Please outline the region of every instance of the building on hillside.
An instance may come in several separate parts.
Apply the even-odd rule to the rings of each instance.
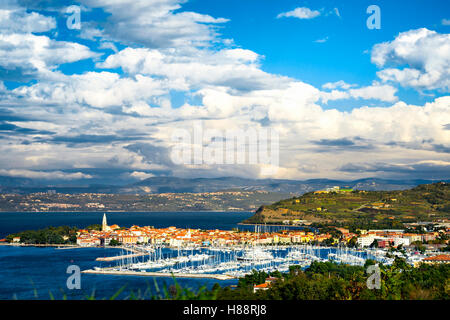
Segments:
[[[396,247],[400,245],[407,246],[410,244],[410,239],[406,238],[396,237],[394,239],[394,246]]]
[[[339,231],[343,234],[346,235],[344,234],[348,234],[350,233],[348,229],[342,228],[334,228]]]
[[[86,247],[87,246],[97,246],[101,245],[101,240],[98,238],[88,236],[86,237],[77,237],[77,245]]]
[[[357,244],[361,247],[367,247],[371,245],[374,241],[377,238],[373,235],[368,235],[364,236],[361,236],[357,238]]]
[[[254,285],[253,290],[254,294],[255,293],[259,290],[268,290],[270,285],[271,284],[266,282],[258,285]]]
[[[279,278],[273,277],[267,277],[264,283],[258,285],[254,285],[253,290],[254,293],[259,290],[265,290],[269,289],[269,288],[272,284],[274,282],[278,280],[279,280]],[[281,279],[282,282],[285,279]]]
[[[448,254],[443,254],[439,255],[428,257],[422,260],[422,262],[429,264],[442,263],[450,263],[450,255]]]

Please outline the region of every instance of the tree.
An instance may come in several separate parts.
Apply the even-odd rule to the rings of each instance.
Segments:
[[[86,227],[86,229],[90,231],[90,230],[94,230],[101,231],[102,229],[102,225],[98,224],[93,224]]]
[[[348,247],[357,247],[357,239],[356,237],[352,237],[348,242]]]
[[[378,248],[379,246],[378,241],[379,240],[375,239],[374,240],[370,246],[370,248]]]
[[[118,241],[114,239],[111,239],[109,243],[110,246],[118,246],[122,244]]]

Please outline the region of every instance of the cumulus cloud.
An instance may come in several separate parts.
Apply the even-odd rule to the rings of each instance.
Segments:
[[[3,174],[45,179],[51,175],[65,179],[95,179],[98,175],[110,179],[137,180],[160,174],[183,176],[210,176],[233,175],[260,177],[262,165],[176,165],[171,161],[170,152],[175,143],[170,136],[175,129],[191,130],[197,121],[203,121],[205,128],[224,132],[229,129],[276,129],[280,138],[280,168],[273,177],[295,179],[326,177],[348,179],[370,175],[395,173],[414,174],[414,170],[403,170],[404,166],[413,164],[417,170],[430,166],[440,168],[437,163],[448,161],[450,115],[448,111],[450,97],[442,97],[420,106],[398,102],[396,83],[407,84],[381,76],[390,69],[408,74],[406,69],[416,70],[418,78],[439,72],[436,79],[429,87],[445,88],[448,66],[446,34],[413,30],[406,39],[402,33],[394,40],[374,47],[371,60],[381,68],[380,79],[365,87],[340,81],[325,83],[320,89],[303,81],[266,72],[261,67],[264,57],[251,50],[235,47],[231,40],[221,41],[215,26],[225,23],[226,19],[180,10],[183,0],[132,1],[117,0],[83,0],[85,6],[102,8],[108,15],[107,21],[82,25],[81,37],[97,42],[96,48],[104,49],[107,55],[102,61],[86,46],[73,42],[58,41],[35,33],[53,30],[51,17],[38,24],[33,13],[17,10],[11,17],[23,22],[28,19],[31,27],[19,31],[13,23],[0,34],[0,72],[26,74],[38,81],[9,90],[0,82],[2,105],[0,112],[0,166]],[[324,108],[320,105],[331,100],[374,100],[384,102],[381,107],[360,107],[345,111]],[[95,58],[96,69],[79,74],[65,75],[59,68],[60,64]],[[312,18],[319,16],[319,12],[298,8],[282,17]],[[174,93],[191,98],[174,107],[170,95]],[[438,50],[433,61],[426,45]],[[388,168],[379,164],[392,164],[397,171]],[[423,173],[433,174],[431,169]]]
[[[8,168],[13,164],[22,166],[39,165],[44,168],[73,165],[77,167],[101,167],[105,165],[141,172],[168,171],[177,175],[213,174],[239,172],[244,175],[258,176],[257,166],[219,166],[201,165],[193,167],[173,164],[170,158],[170,149],[174,144],[170,137],[174,129],[184,128],[191,131],[194,119],[203,119],[205,127],[218,130],[236,129],[250,127],[257,129],[262,127],[261,120],[265,119],[266,125],[279,132],[281,168],[275,177],[284,178],[309,178],[318,177],[353,178],[361,176],[361,172],[337,170],[356,158],[360,161],[382,161],[388,157],[410,157],[419,161],[442,156],[442,148],[421,147],[424,139],[436,146],[449,146],[450,142],[446,125],[450,123],[450,116],[447,111],[450,97],[444,97],[422,106],[409,105],[399,102],[389,107],[377,108],[370,107],[357,108],[348,113],[336,110],[323,110],[317,103],[321,92],[310,85],[294,81],[289,87],[275,90],[259,90],[243,93],[220,87],[213,87],[201,90],[202,104],[198,106],[185,106],[167,113],[161,110],[153,116],[129,118],[119,115],[106,115],[104,109],[78,110],[75,117],[61,115],[57,122],[55,141],[50,140],[21,147],[16,145],[0,147],[5,162],[10,157],[23,160],[19,162],[0,163]],[[323,156],[328,152],[333,153],[333,157]],[[135,134],[133,128],[146,135]],[[131,139],[117,139],[117,136],[127,137]],[[385,141],[393,141],[397,143],[389,145]],[[49,118],[55,117],[48,109]],[[73,136],[74,131],[80,134]],[[131,132],[124,136],[125,131]],[[70,153],[64,144],[70,148]],[[410,149],[414,144],[416,149]]]
[[[316,10],[312,10],[306,7],[299,7],[295,9],[294,10],[278,14],[276,18],[289,17],[294,17],[300,19],[311,19],[316,17],[320,15],[320,12]]]
[[[64,104],[71,103],[85,104],[95,108],[120,107],[129,108],[136,104],[144,103],[152,97],[167,93],[160,81],[141,75],[137,75],[133,78],[121,78],[117,73],[105,72],[88,72],[81,75],[66,76],[60,82],[42,82],[29,86],[25,86],[17,88],[13,92],[27,97],[28,101]],[[146,108],[150,108],[147,104]]]
[[[396,178],[401,178],[413,176],[416,179],[428,179],[432,178],[443,179],[448,179],[450,176],[450,162],[445,161],[427,160],[425,161],[394,163],[381,162],[373,163],[350,163],[345,165],[340,168],[341,171],[350,172],[370,173],[373,174],[375,173],[379,176],[388,176]]]
[[[150,48],[186,47],[193,46],[208,46],[209,42],[215,39],[217,34],[213,25],[226,23],[229,19],[221,18],[215,18],[208,15],[185,11],[181,12],[174,12],[181,8],[181,4],[185,2],[184,0],[159,0],[150,2],[147,0],[82,0],[81,2],[87,6],[93,8],[100,7],[105,11],[110,14],[106,24],[102,24],[104,27],[103,34],[111,39],[128,44],[140,44]]]
[[[38,36],[27,33],[23,34],[19,33],[5,34],[0,33],[0,69],[5,74],[5,70],[18,70],[22,76],[53,77],[52,73],[60,64],[73,62],[95,57],[99,54],[94,53],[86,46],[71,42],[53,40],[46,36]]]
[[[28,81],[33,78],[56,77],[59,75],[53,73],[60,64],[73,62],[99,56],[90,50],[87,46],[76,43],[64,41],[57,41],[44,35],[36,35],[35,33],[47,32],[56,28],[56,22],[55,18],[43,15],[36,12],[30,12],[24,8],[19,6],[15,1],[6,1],[0,5],[0,77],[6,80],[21,81]]]
[[[21,8],[0,8],[0,27],[1,33],[5,34],[10,33],[27,33],[36,32],[36,33],[49,31],[56,27],[56,22],[54,18],[45,16],[38,13],[34,12],[27,13],[25,9]]]
[[[340,80],[336,82],[330,82],[326,83],[323,85],[322,86],[323,89],[328,89],[330,90],[340,88],[347,90],[358,85],[353,84],[349,84],[342,80]]]
[[[201,50],[195,48],[162,50],[139,48],[126,48],[118,53],[107,57],[106,61],[96,64],[100,68],[121,68],[130,75],[138,74],[149,75],[168,78],[171,88],[181,90],[189,90],[207,86],[225,86],[244,91],[278,87],[289,82],[289,78],[266,73],[259,68],[259,55],[251,50],[239,49],[225,49],[217,51]]]
[[[446,91],[450,91],[450,34],[441,34],[424,28],[401,33],[392,41],[378,44],[373,47],[371,55],[371,60],[379,67],[389,67],[376,73],[380,79],[385,82],[389,81],[400,84],[405,87],[411,87],[420,90],[427,90],[440,89]],[[402,69],[391,66],[406,66]]]
[[[328,89],[338,87],[340,86],[343,89],[348,89],[346,90],[336,90],[334,89],[330,92],[321,92],[321,100],[325,103],[331,100],[352,99],[362,99],[366,100],[373,99],[386,102],[394,102],[398,100],[397,95],[396,97],[397,90],[395,87],[388,85],[383,85],[375,83],[370,86],[363,87],[359,88],[352,88],[352,85],[349,85],[344,82],[340,83],[326,83],[323,87]]]

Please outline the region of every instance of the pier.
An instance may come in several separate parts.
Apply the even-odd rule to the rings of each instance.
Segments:
[[[135,253],[130,254],[114,256],[106,257],[100,257],[96,258],[96,261],[112,261],[130,258],[138,257],[143,256],[148,254],[148,252],[144,251],[137,250],[137,249],[132,247],[119,246],[113,248],[129,251]]]
[[[0,243],[0,245],[18,247],[54,247],[57,249],[65,249],[80,248],[84,248],[82,247],[77,245],[69,244],[36,244],[18,243]]]
[[[223,274],[199,274],[179,273],[173,274],[175,273],[159,272],[148,272],[126,271],[121,271],[108,269],[96,270],[91,269],[82,271],[82,273],[93,274],[121,275],[138,276],[163,277],[188,278],[203,278],[221,280],[228,280],[237,279],[237,277],[231,275]]]
[[[105,257],[100,257],[96,258],[96,261],[112,261],[124,259],[137,257],[146,255],[149,253],[136,253],[134,254],[124,255]]]

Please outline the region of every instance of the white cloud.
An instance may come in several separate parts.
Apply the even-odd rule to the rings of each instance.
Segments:
[[[446,26],[450,26],[450,19],[442,19],[442,25]]]
[[[15,8],[1,9],[0,7],[0,29],[2,34],[9,33],[22,33],[41,32],[45,32],[54,29],[56,26],[56,22],[54,18],[45,16],[38,13],[34,12],[27,13],[25,9],[21,8]]]
[[[103,34],[108,38],[128,44],[140,44],[152,48],[182,47],[199,46],[206,46],[217,37],[214,25],[225,23],[229,19],[219,18],[215,18],[208,15],[191,12],[173,12],[181,8],[181,4],[185,2],[184,0],[159,0],[155,1],[141,0],[82,0],[81,2],[90,7],[101,7],[107,12],[111,14],[107,22],[104,26]]]
[[[358,86],[354,84],[349,84],[342,80],[340,80],[336,82],[330,82],[326,83],[323,85],[322,86],[323,89],[328,89],[333,90],[331,89],[341,88],[345,90]]]
[[[85,46],[77,43],[62,41],[56,41],[45,36],[38,36],[31,34],[25,34],[13,33],[11,34],[0,34],[0,67],[11,70],[19,69],[25,74],[32,75],[47,76],[62,63],[69,63],[81,60],[95,57],[98,55]]]
[[[412,87],[418,90],[427,90],[440,89],[446,91],[450,91],[450,34],[440,34],[434,31],[423,28],[400,33],[393,41],[375,45],[372,50],[372,60],[378,67],[393,66],[408,66],[402,69],[394,68],[387,68],[376,73],[382,81],[386,82],[390,81],[398,83],[405,87]]]
[[[394,102],[399,99],[395,96],[397,89],[389,85],[383,85],[375,84],[370,86],[354,89],[349,89],[349,93],[352,98],[370,99],[374,99],[382,101],[390,102]]]
[[[45,179],[58,180],[58,179],[65,180],[86,179],[90,179],[93,177],[90,175],[79,172],[73,173],[67,173],[60,171],[36,171],[25,169],[9,169],[11,170],[0,169],[0,175],[9,176],[30,178],[37,179]]]
[[[88,72],[81,75],[64,76],[64,81],[54,82],[42,82],[29,86],[23,86],[16,89],[12,92],[24,96],[30,101],[45,103],[69,104],[71,103],[86,104],[92,107],[99,108],[105,108],[114,106],[127,108],[146,101],[153,97],[162,95],[168,91],[163,88],[163,82],[145,76],[137,75],[133,78],[120,78],[119,74],[108,72]]]
[[[99,49],[110,49],[116,53],[118,52],[118,50],[116,46],[113,44],[115,43],[109,42],[104,41],[100,43]]]
[[[370,86],[363,87],[359,88],[354,88],[353,89],[354,85],[349,85],[343,81],[339,81],[334,83],[327,83],[321,87],[328,89],[332,89],[332,92],[321,92],[321,100],[326,104],[329,100],[352,99],[363,99],[367,100],[372,99],[388,102],[394,102],[398,100],[396,96],[397,90],[396,88],[389,85],[383,85],[375,83]],[[346,91],[338,90],[333,89],[339,87]]]
[[[316,43],[323,43],[327,42],[328,38],[328,36],[322,39],[320,39],[313,41]]]
[[[294,17],[300,19],[311,19],[316,17],[320,15],[320,12],[316,10],[312,10],[306,7],[299,7],[289,12],[287,12],[281,13],[277,15],[277,18],[288,17]]]
[[[259,68],[259,55],[252,51],[241,49],[225,49],[218,51],[202,50],[194,48],[186,49],[174,49],[162,50],[138,48],[126,48],[118,53],[110,56],[103,62],[96,65],[100,68],[121,68],[130,75],[141,74],[167,78],[172,89],[188,91],[206,86],[221,86],[233,88],[237,90],[246,91],[258,89],[279,87],[290,81],[287,77],[283,77],[266,73]]]
[[[341,81],[323,84],[322,90],[301,81],[263,71],[259,63],[265,58],[253,51],[239,48],[216,49],[213,44],[219,41],[214,25],[225,23],[225,19],[189,12],[178,12],[183,0],[134,1],[113,0],[85,0],[91,6],[103,6],[111,15],[104,30],[97,25],[90,25],[82,29],[83,36],[97,41],[101,49],[113,49],[120,42],[133,45],[111,55],[95,66],[107,69],[121,68],[124,73],[90,71],[79,75],[65,75],[57,71],[60,64],[95,57],[95,53],[80,44],[56,41],[47,37],[15,31],[1,33],[0,66],[8,69],[23,68],[29,73],[40,72],[37,83],[8,90],[0,83],[2,102],[11,113],[27,116],[31,121],[10,121],[10,125],[40,131],[52,131],[52,135],[43,133],[23,135],[19,130],[9,134],[6,143],[0,144],[0,174],[43,178],[52,176],[64,179],[94,178],[92,174],[82,173],[83,168],[114,168],[122,170],[128,178],[144,179],[152,175],[151,170],[163,170],[179,176],[188,174],[258,176],[258,166],[200,166],[196,168],[169,165],[163,152],[172,146],[171,133],[175,128],[192,129],[194,121],[203,120],[206,128],[220,129],[269,128],[279,131],[281,167],[275,178],[357,178],[371,173],[343,171],[338,169],[356,159],[362,163],[414,163],[437,164],[448,161],[449,131],[445,129],[450,122],[449,113],[450,97],[442,97],[420,107],[397,101],[396,88],[387,83],[373,82],[370,86],[361,87]],[[440,86],[448,76],[447,39],[445,35],[414,31],[404,40],[402,34],[393,41],[375,46],[371,58],[381,68],[406,65],[413,71],[396,69],[401,83],[439,71],[440,78],[431,86]],[[373,99],[396,104],[380,107],[361,107],[346,111],[321,108],[320,103],[339,99]],[[195,97],[195,106],[187,103],[178,108],[173,108],[169,94],[172,89]],[[151,153],[159,156],[149,159],[149,155],[129,146],[137,142],[155,146]],[[321,15],[318,11],[303,11],[296,14],[303,18]],[[47,24],[37,25],[27,30],[43,30],[52,26],[49,19]],[[431,60],[427,45],[435,49],[435,60]],[[78,173],[64,173],[61,168],[75,168]],[[77,137],[90,143],[76,143]],[[295,10],[284,15],[295,17]],[[224,41],[225,45],[232,45],[232,41]],[[41,77],[49,72],[53,77]]]
[[[153,174],[145,173],[146,172],[133,171],[130,175],[131,177],[136,178],[140,180],[143,180],[154,176]]]
[[[90,134],[104,134],[126,136],[126,132],[144,137],[147,142],[158,141],[159,147],[168,148],[172,145],[171,132],[179,128],[192,129],[194,120],[203,119],[205,127],[220,130],[244,128],[261,128],[263,124],[279,132],[281,168],[275,177],[297,179],[318,177],[353,178],[364,176],[361,172],[341,172],[337,169],[357,159],[361,162],[370,163],[388,161],[401,163],[403,158],[409,158],[413,161],[445,161],[446,154],[430,148],[423,148],[423,141],[430,141],[434,144],[448,146],[450,141],[445,125],[450,123],[450,115],[447,111],[450,103],[450,97],[444,97],[422,106],[409,105],[399,102],[389,107],[368,107],[356,108],[349,112],[322,109],[317,103],[320,99],[322,92],[310,85],[293,80],[288,86],[277,89],[255,90],[248,92],[239,92],[229,88],[212,86],[198,91],[203,101],[199,106],[186,105],[180,108],[151,108],[152,114],[142,117],[127,117],[121,114],[109,114],[101,109],[92,109],[77,105],[93,94],[110,96],[114,90],[103,92],[97,88],[113,88],[115,83],[121,79],[107,73],[103,75],[89,75],[89,77],[107,77],[99,83],[86,81],[85,88],[77,84],[73,87],[48,88],[48,92],[58,91],[61,96],[65,90],[77,90],[75,96],[83,96],[81,100],[61,99],[58,104],[64,106],[60,115],[50,108],[33,107],[37,116],[47,118],[47,123],[32,128],[39,129],[45,127],[59,135]],[[0,160],[1,167],[14,169],[32,167],[42,171],[62,167],[103,167],[113,158],[115,164],[132,172],[136,171],[135,178],[146,177],[138,173],[150,170],[170,170],[176,175],[188,175],[198,169],[205,175],[238,172],[242,175],[258,176],[255,167],[244,166],[231,168],[216,166],[182,167],[169,168],[164,164],[147,161],[145,157],[126,148],[127,141],[112,144],[71,146],[56,145],[51,141],[22,145],[11,138],[12,145],[1,145],[0,152],[4,155]],[[326,156],[327,148],[313,142],[324,140],[346,139],[356,142],[354,147],[335,149],[328,147],[333,153],[332,157]],[[96,106],[111,105],[94,97],[89,103]],[[26,110],[29,115],[30,109],[23,106],[18,110]],[[27,91],[21,91],[20,95],[27,97]],[[29,100],[30,105],[36,105],[36,100]],[[119,101],[126,100],[117,93]],[[43,104],[53,100],[42,99]],[[25,106],[28,100],[21,99]]]
[[[89,58],[93,58],[98,55],[85,46],[77,43],[63,41],[58,41],[51,39],[47,36],[33,34],[36,33],[46,32],[56,28],[56,20],[52,17],[45,16],[36,12],[29,12],[24,8],[20,7],[13,1],[7,1],[0,6],[0,69],[7,70],[2,74],[17,81],[28,80],[33,77],[58,77],[59,75],[54,72],[60,64],[73,62]]]

